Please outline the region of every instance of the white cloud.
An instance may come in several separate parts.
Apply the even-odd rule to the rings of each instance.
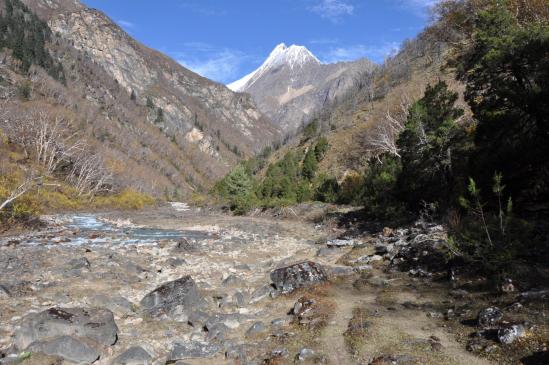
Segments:
[[[223,83],[234,81],[239,75],[242,64],[247,58],[241,51],[224,48],[217,48],[209,44],[198,42],[193,42],[184,44],[184,50],[172,53],[177,61],[185,67],[207,78]]]
[[[313,6],[309,8],[309,10],[319,15],[323,18],[327,19],[335,23],[339,22],[342,17],[354,14],[354,6],[345,0],[321,0],[320,2]]]
[[[131,22],[126,20],[121,19],[116,22],[123,27],[128,28],[135,28],[135,24]]]
[[[397,53],[399,49],[399,44],[396,42],[388,42],[378,46],[369,46],[361,44],[331,48],[321,54],[322,61],[326,63],[333,63],[343,61],[353,61],[362,58],[367,58],[375,62],[382,62],[384,59]]]

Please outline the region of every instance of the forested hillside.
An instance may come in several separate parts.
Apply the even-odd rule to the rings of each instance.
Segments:
[[[232,172],[218,186],[221,195],[227,197],[236,211],[248,210],[255,206],[287,205],[311,200],[363,205],[368,219],[401,222],[422,215],[447,221],[453,234],[452,254],[465,260],[484,263],[486,268],[497,271],[504,270],[519,256],[524,240],[530,242],[531,253],[547,252],[539,233],[549,210],[548,190],[549,166],[549,113],[549,16],[547,4],[542,1],[515,1],[497,2],[488,1],[445,1],[435,8],[437,20],[415,39],[404,44],[399,54],[387,61],[380,70],[358,83],[345,99],[325,110],[293,141],[269,158],[256,159]],[[315,153],[319,145],[328,152]]]

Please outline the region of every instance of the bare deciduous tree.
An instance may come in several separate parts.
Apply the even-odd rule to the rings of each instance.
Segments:
[[[110,182],[112,175],[109,170],[105,168],[105,164],[103,158],[100,154],[91,154],[87,152],[82,152],[74,157],[71,171],[68,177],[68,181],[72,183],[77,190],[79,195],[93,195],[106,187]]]
[[[25,178],[23,183],[16,187],[4,201],[0,205],[0,211],[4,209],[14,202],[17,199],[29,191],[33,189],[38,185],[41,180],[41,177],[36,177],[32,174]]]
[[[393,114],[388,109],[384,118],[366,138],[366,145],[378,156],[384,153],[388,153],[392,155],[400,157],[398,147],[396,142],[400,133],[404,129],[404,125],[408,117],[411,101],[408,95],[402,94],[398,112]]]

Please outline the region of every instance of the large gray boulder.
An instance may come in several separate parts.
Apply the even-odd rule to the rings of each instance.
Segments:
[[[118,329],[112,312],[106,309],[94,308],[62,308],[54,307],[38,313],[33,313],[24,317],[18,329],[15,334],[15,344],[19,350],[25,350],[32,342],[49,340],[57,337],[66,336],[72,336],[86,338],[90,339],[99,344],[107,346],[114,344],[117,340]]]
[[[184,320],[191,313],[204,306],[204,302],[193,279],[188,275],[179,279],[163,284],[145,296],[140,303],[143,310],[147,313],[154,317],[159,317],[166,316],[172,318],[178,318],[185,317]]]
[[[322,266],[312,261],[307,261],[280,268],[277,269],[271,272],[270,277],[274,284],[277,290],[281,291],[283,293],[289,293],[298,288],[327,281],[327,274]]]
[[[44,353],[48,355],[57,356],[61,357],[66,360],[76,363],[92,363],[99,359],[100,356],[99,352],[85,343],[79,340],[69,336],[63,336],[48,340],[34,342],[26,349],[31,352],[37,352]]]

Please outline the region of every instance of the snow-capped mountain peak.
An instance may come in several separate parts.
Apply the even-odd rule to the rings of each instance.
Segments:
[[[245,76],[241,79],[227,85],[232,91],[241,91],[253,84],[258,79],[267,71],[282,65],[288,65],[292,70],[299,67],[303,67],[311,63],[320,65],[321,63],[306,47],[295,45],[287,46],[283,42],[275,47],[263,64],[257,69],[251,73]]]

